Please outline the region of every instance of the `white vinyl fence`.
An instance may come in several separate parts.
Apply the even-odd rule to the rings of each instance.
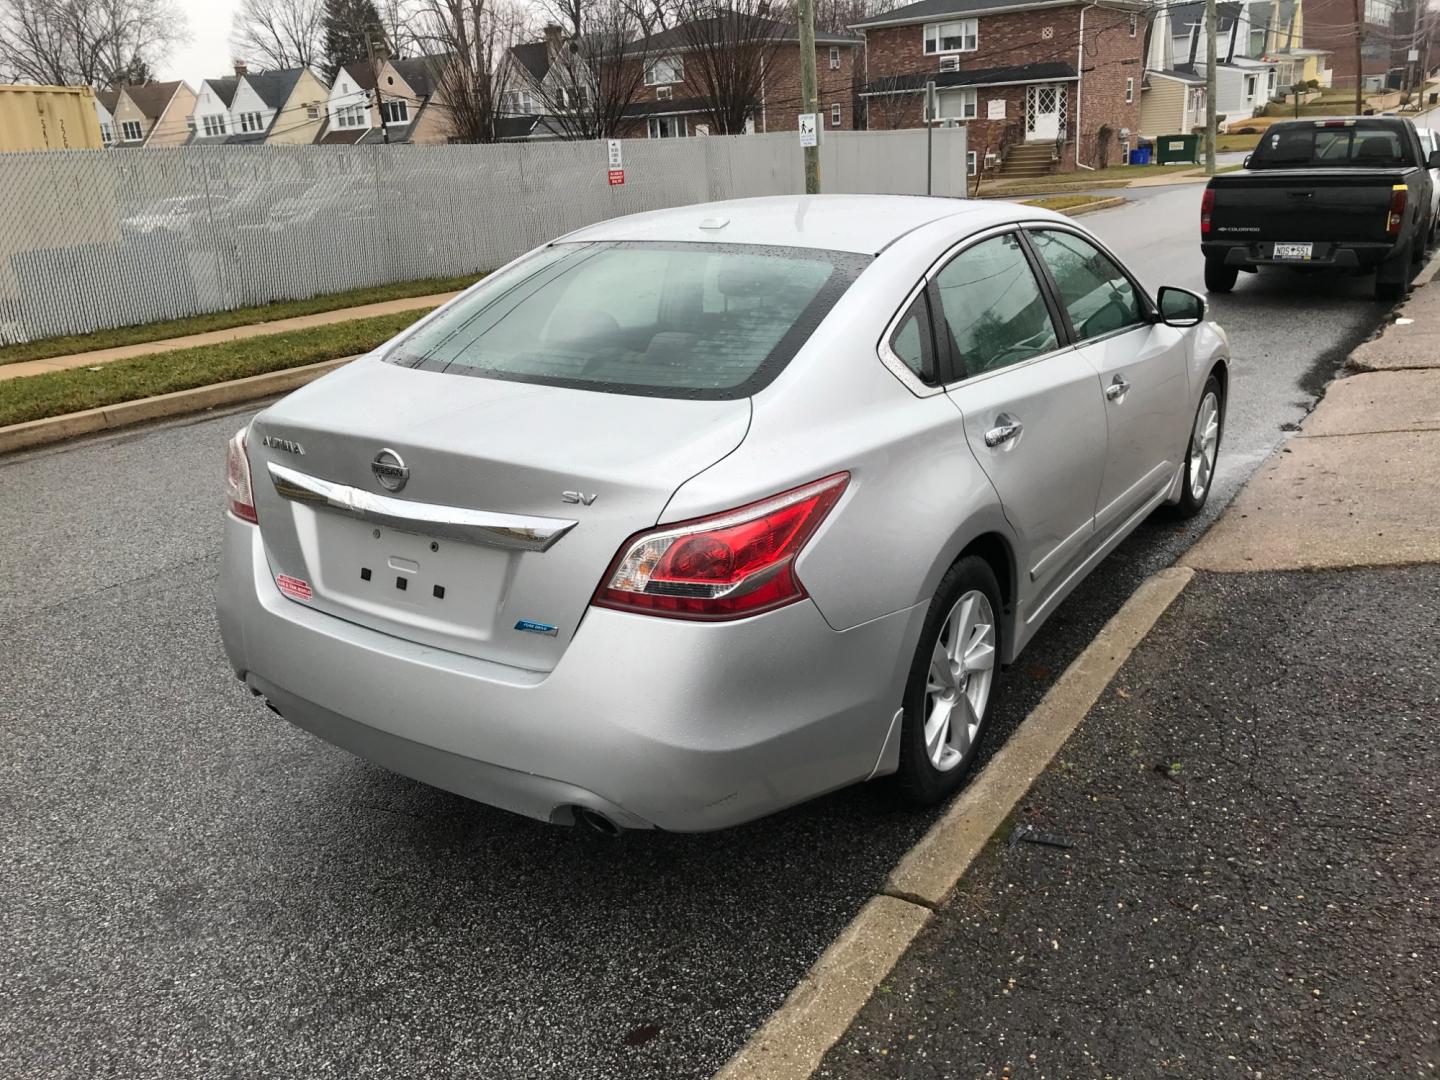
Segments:
[[[487,270],[563,232],[617,215],[728,198],[800,192],[803,188],[802,158],[796,134],[624,141],[625,184],[610,186],[604,142],[566,142],[434,147],[214,146],[148,150],[62,151],[0,155],[0,344],[147,322],[391,282]],[[826,192],[920,194],[926,191],[926,132],[826,132],[821,145],[822,187]],[[966,133],[959,128],[933,132],[933,194],[964,197]]]

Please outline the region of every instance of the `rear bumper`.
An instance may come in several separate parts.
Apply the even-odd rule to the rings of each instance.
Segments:
[[[591,608],[555,670],[540,674],[446,652],[366,629],[285,598],[274,586],[257,529],[227,515],[217,609],[225,648],[236,673],[294,724],[379,765],[486,803],[543,820],[568,823],[576,805],[597,811],[622,826],[692,831],[729,827],[894,767],[879,760],[924,617],[923,604],[839,633],[830,629],[812,603],[802,602],[744,621],[704,625]]]
[[[1202,243],[1202,252],[1207,259],[1218,259],[1228,266],[1250,267],[1271,265],[1342,269],[1365,269],[1377,266],[1396,254],[1397,245],[1386,243],[1334,243],[1316,242],[1314,254],[1310,260],[1276,259],[1272,256],[1273,242],[1236,243],[1211,241]]]

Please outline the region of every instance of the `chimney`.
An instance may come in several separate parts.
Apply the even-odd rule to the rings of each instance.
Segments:
[[[236,77],[245,77],[248,70],[248,66],[245,60],[234,60],[234,70]]]
[[[544,40],[550,53],[555,53],[559,51],[562,40],[562,30],[561,26],[555,23],[550,23],[544,26]]]

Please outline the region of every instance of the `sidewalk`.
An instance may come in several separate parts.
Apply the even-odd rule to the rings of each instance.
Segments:
[[[96,366],[120,360],[351,321],[436,307],[459,294],[450,292],[394,300],[167,339],[82,353],[0,365],[0,382],[54,371]]]
[[[1433,1076],[1440,1062],[1440,638],[1440,283],[1419,288],[1381,338],[1362,346],[1295,437],[1262,468],[1184,561],[1197,575],[1126,662],[1047,770],[1042,774],[814,1072],[819,1077],[1288,1077]],[[1070,847],[1009,841],[1018,825],[1028,825]]]

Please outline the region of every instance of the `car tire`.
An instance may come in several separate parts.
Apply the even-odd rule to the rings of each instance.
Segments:
[[[1218,377],[1212,374],[1208,378],[1203,388],[1185,448],[1184,472],[1180,500],[1170,507],[1173,516],[1182,519],[1191,518],[1199,514],[1205,505],[1212,487],[1224,423],[1224,394]]]
[[[1407,245],[1405,249],[1397,253],[1377,267],[1374,289],[1375,300],[1388,303],[1403,299],[1413,274],[1414,264],[1411,245]]]
[[[1001,592],[993,569],[984,559],[970,555],[957,561],[943,576],[927,614],[906,685],[896,785],[903,798],[912,803],[931,806],[957,791],[972,766],[992,710],[999,679],[1001,648],[1005,632]],[[937,650],[943,649],[949,663],[942,672]]]
[[[1204,274],[1204,280],[1207,291],[1214,293],[1227,293],[1233,290],[1238,278],[1239,268],[1234,266],[1228,266],[1218,260],[1208,258],[1205,263]]]

